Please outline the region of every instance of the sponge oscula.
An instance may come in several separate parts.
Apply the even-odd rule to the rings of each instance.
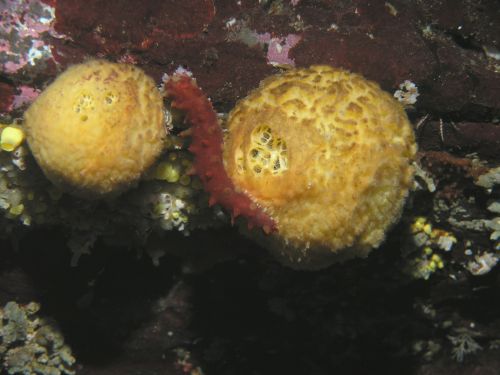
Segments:
[[[416,151],[413,130],[401,105],[377,85],[356,74],[326,66],[314,66],[308,69],[296,69],[264,80],[259,87],[237,105],[229,116],[223,154],[225,168],[236,189],[246,194],[275,221],[277,231],[270,235],[261,235],[262,241],[285,263],[297,268],[313,269],[325,267],[334,262],[358,256],[366,256],[371,249],[380,245],[388,229],[399,217],[413,177],[411,163]]]
[[[140,69],[132,65],[113,63],[101,60],[93,60],[69,68],[47,87],[25,113],[25,124],[27,131],[27,139],[34,156],[48,178],[66,191],[82,196],[95,197],[121,192],[131,186],[154,161],[161,152],[166,134],[164,123],[163,100],[153,80]]]

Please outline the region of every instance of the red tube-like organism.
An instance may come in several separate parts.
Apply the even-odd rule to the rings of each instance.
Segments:
[[[277,230],[275,221],[244,193],[236,191],[234,184],[225,171],[223,160],[223,135],[214,110],[209,100],[196,83],[194,79],[186,74],[174,74],[165,84],[166,95],[172,100],[172,106],[185,112],[187,120],[191,126],[190,132],[192,139],[189,149],[194,155],[194,171],[199,177],[206,191],[210,194],[209,205],[219,204],[230,212],[233,219],[241,215],[247,219],[249,228],[258,227],[262,228],[264,232],[269,233]]]

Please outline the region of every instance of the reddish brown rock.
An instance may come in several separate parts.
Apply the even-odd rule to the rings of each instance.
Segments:
[[[114,54],[122,53],[126,50],[146,50],[150,48],[161,48],[162,44],[170,39],[191,39],[197,37],[211,22],[215,14],[215,8],[212,0],[199,0],[181,1],[169,0],[160,2],[152,0],[142,1],[140,5],[133,1],[124,0],[116,1],[91,0],[86,2],[76,1],[69,1],[57,2],[55,30],[70,37],[79,44],[86,46],[87,52],[91,52],[92,47],[95,52]]]
[[[6,113],[11,111],[14,100],[15,87],[9,84],[4,82],[0,82],[0,113]]]
[[[404,7],[397,5],[398,11],[397,15],[392,15],[389,8],[382,2],[368,4],[358,1],[356,6],[351,5],[342,7],[329,5],[334,10],[328,18],[324,16],[320,27],[313,27],[305,32],[303,41],[292,50],[292,56],[298,65],[304,66],[312,64],[323,63],[343,67],[362,74],[368,78],[377,81],[386,89],[394,89],[407,78],[417,83],[429,78],[435,68],[435,61],[431,53],[415,28],[411,13]],[[306,8],[308,22],[314,22],[314,9]],[[327,22],[332,22],[329,26],[325,28]]]
[[[500,47],[500,24],[498,21],[499,13],[497,0],[465,0],[458,3],[453,0],[427,0],[419,2],[420,9],[423,19],[429,24],[438,25],[439,28],[454,36],[455,40],[465,48],[481,50],[483,46],[493,46]]]
[[[500,113],[500,75],[491,70],[485,57],[473,51],[461,48],[449,37],[441,35],[435,37],[432,41],[438,66],[432,77],[424,82],[422,86],[421,95],[419,106],[435,113],[454,113],[469,120],[490,119]]]
[[[360,73],[370,79],[377,81],[387,90],[393,90],[406,79],[412,80],[417,84],[431,75],[433,63],[432,56],[419,39],[410,40],[397,44],[389,39],[372,39],[364,33],[355,32],[347,37],[330,32],[312,31],[306,33],[302,42],[292,50],[292,56],[298,65],[303,66],[320,63],[341,67]],[[413,51],[404,56],[400,54],[400,49]],[[387,56],[392,56],[388,60]]]
[[[476,153],[481,158],[500,161],[500,155],[498,151],[500,148],[500,124],[486,123],[463,122],[455,123],[448,121],[430,121],[424,124],[417,130],[417,134],[419,141],[419,146],[421,150],[440,150],[444,149],[452,151],[457,154],[464,155],[472,153]]]

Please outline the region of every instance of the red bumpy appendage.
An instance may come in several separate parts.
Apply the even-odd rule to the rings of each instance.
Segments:
[[[223,163],[223,134],[218,122],[216,114],[209,100],[191,77],[183,74],[176,74],[165,83],[166,95],[171,98],[173,107],[186,112],[186,119],[191,125],[190,133],[192,140],[189,150],[194,154],[194,162],[193,166],[196,173],[200,178],[205,190],[210,194],[209,205],[219,204],[232,213],[232,219],[240,215],[247,219],[249,228],[260,227],[267,233],[277,230],[275,221],[245,194],[236,191],[233,182],[226,173]]]

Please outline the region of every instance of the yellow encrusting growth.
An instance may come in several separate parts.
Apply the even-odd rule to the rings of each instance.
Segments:
[[[163,100],[153,80],[140,69],[132,65],[113,63],[101,60],[93,60],[69,68],[56,79],[36,100],[25,113],[25,123],[29,145],[37,161],[49,179],[66,190],[79,195],[94,197],[122,191],[131,186],[154,161],[161,152],[166,134],[164,123]]]
[[[18,147],[19,147],[24,140],[25,135],[22,129],[18,127],[12,126],[3,127],[5,128],[0,127],[0,148],[5,151],[9,152],[13,151]]]
[[[296,69],[264,80],[259,87],[237,105],[229,116],[224,149],[224,161],[227,172],[237,188],[245,192],[277,222],[278,234],[262,239],[283,261],[297,268],[322,268],[337,260],[367,255],[372,248],[380,245],[387,230],[399,217],[413,177],[411,162],[417,149],[412,128],[402,107],[391,95],[381,90],[378,85],[356,74],[326,66],[314,66],[307,69]]]

